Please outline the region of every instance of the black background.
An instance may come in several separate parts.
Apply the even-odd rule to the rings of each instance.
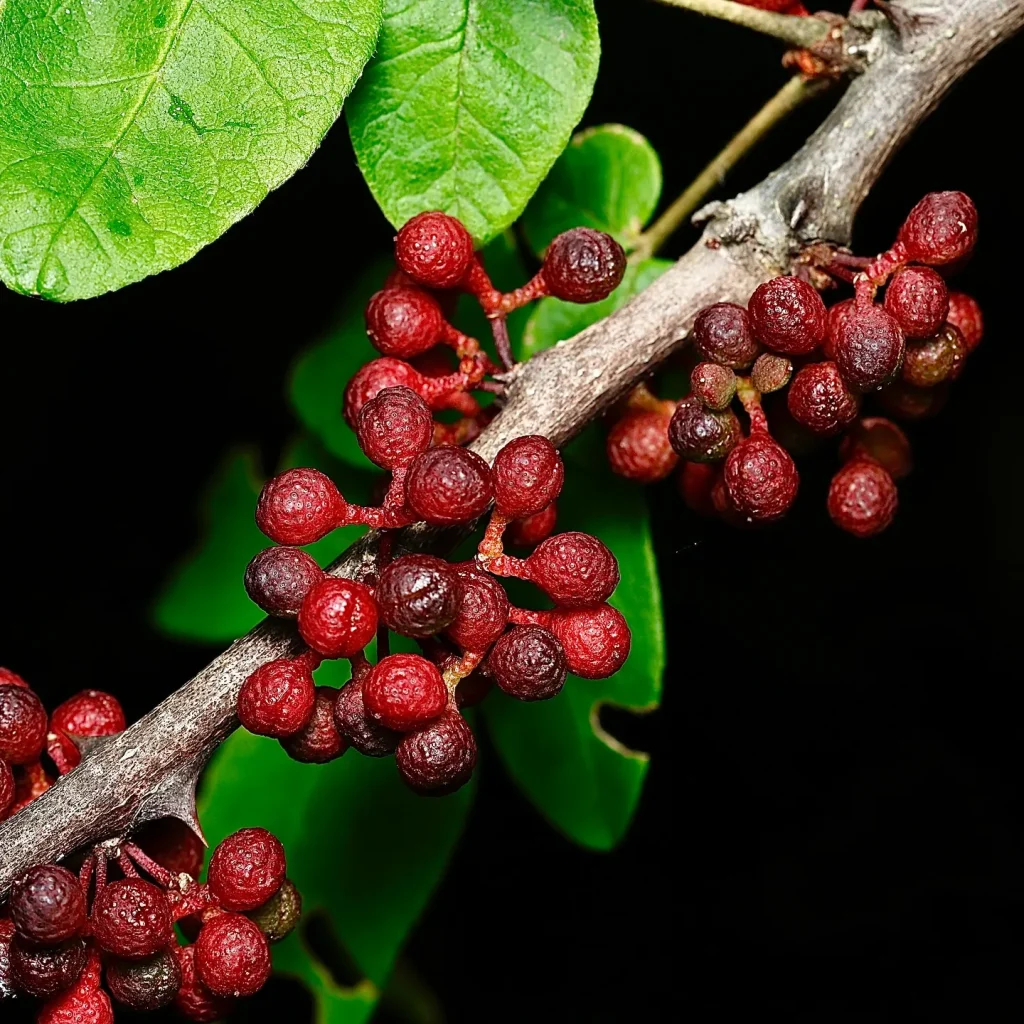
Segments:
[[[1015,121],[1024,41],[1016,40],[971,74],[899,155],[861,211],[855,249],[870,254],[887,246],[907,209],[927,190],[959,187],[980,207],[983,240],[960,284],[982,300],[988,332],[940,418],[910,428],[917,468],[902,486],[895,526],[875,542],[857,542],[831,527],[823,507],[833,455],[805,465],[800,503],[784,525],[741,535],[689,515],[667,485],[652,492],[670,648],[663,708],[644,720],[613,721],[611,728],[654,754],[647,787],[630,837],[612,856],[583,853],[550,830],[497,770],[486,771],[468,829],[446,879],[408,945],[407,959],[452,1021],[610,1021],[777,1010],[793,1021],[929,1019],[1020,1005],[1022,807],[1017,626],[1021,566],[1018,415],[1020,174],[992,108]],[[115,691],[135,718],[198,670],[216,651],[170,643],[147,626],[147,608],[171,564],[195,542],[197,492],[230,444],[259,441],[269,466],[293,425],[282,396],[284,371],[297,351],[328,328],[350,276],[389,244],[390,232],[360,180],[344,126],[339,122],[309,166],[190,264],[108,296],[64,307],[0,293],[2,452],[1,662],[18,670],[52,703],[86,685]],[[603,67],[585,125],[619,120],[647,134],[663,157],[667,197],[676,194],[784,79],[777,45],[735,29],[644,3],[603,0]],[[823,115],[827,100],[795,115],[735,173],[723,195],[748,186],[791,153]],[[276,982],[239,1013],[240,1020],[302,1014],[304,995]],[[694,237],[682,231],[667,254],[681,253]],[[379,1021],[402,1019],[385,1007]]]

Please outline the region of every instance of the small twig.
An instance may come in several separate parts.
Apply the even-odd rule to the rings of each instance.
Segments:
[[[510,337],[505,316],[498,316],[490,320],[492,332],[498,356],[504,370],[508,371],[514,366],[516,361],[513,354]]]
[[[708,197],[715,189],[721,186],[727,173],[776,125],[807,100],[823,91],[829,84],[828,80],[808,81],[799,76],[794,76],[778,91],[705,167],[684,191],[638,239],[633,251],[635,259],[643,259],[655,255],[670,237]]]
[[[739,25],[781,40],[793,46],[804,48],[810,47],[822,40],[830,30],[830,25],[816,17],[788,15],[764,10],[728,0],[655,0],[663,5],[681,8]]]

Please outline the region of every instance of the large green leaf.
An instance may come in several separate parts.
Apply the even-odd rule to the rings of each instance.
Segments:
[[[573,472],[571,464],[559,506],[559,529],[580,529],[600,537],[617,555],[622,579],[610,602],[622,611],[632,631],[632,650],[623,668],[609,679],[593,681],[570,676],[558,697],[539,704],[523,704],[497,693],[481,706],[495,745],[508,770],[525,794],[552,824],[580,845],[599,850],[611,849],[624,837],[640,796],[647,769],[648,756],[626,748],[603,730],[597,717],[603,704],[646,711],[658,706],[665,656],[660,594],[647,509],[642,490],[611,475],[610,471]]]
[[[303,894],[305,921],[318,912],[326,914],[335,934],[366,980],[351,989],[337,983],[310,949],[301,928],[274,950],[275,969],[304,981],[315,997],[320,1024],[358,1024],[367,1019],[405,938],[441,878],[472,803],[473,784],[446,798],[428,799],[413,795],[400,781],[393,760],[365,758],[352,751],[326,766],[303,765],[289,759],[279,744],[239,730],[220,748],[204,780],[199,816],[212,846],[238,827],[264,826],[278,836],[286,849],[289,875]]]
[[[389,221],[398,226],[423,209],[442,209],[462,219],[478,242],[485,242],[516,220],[558,156],[587,106],[597,71],[600,45],[592,0],[387,0],[378,51],[347,108],[350,130],[360,168]]]
[[[380,0],[64,0],[7,0],[0,23],[0,275],[11,288],[61,301],[91,297],[183,263],[255,207],[272,190],[305,164],[332,123],[373,48],[381,20]]]
[[[656,152],[643,135],[623,125],[609,124],[588,129],[575,135],[531,201],[523,217],[523,229],[535,252],[540,255],[556,235],[571,228],[585,226],[609,233],[629,250],[655,210],[661,193],[662,179],[660,162]]]

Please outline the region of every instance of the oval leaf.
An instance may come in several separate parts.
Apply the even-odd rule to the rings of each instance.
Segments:
[[[61,301],[95,296],[183,263],[253,209],[265,196],[305,164],[334,120],[373,48],[381,17],[382,0],[122,0],[54,5],[37,0],[8,0],[0,27],[0,276],[12,289]]]
[[[598,28],[592,0],[436,0],[414,3],[404,0],[388,0],[378,50],[348,108],[348,122],[359,165],[384,214],[397,227],[422,210],[441,209],[462,219],[479,244],[492,238],[517,218],[565,145],[589,101],[599,62]]]
[[[623,125],[609,124],[588,129],[575,135],[530,203],[523,217],[523,228],[531,246],[539,256],[556,235],[573,227],[584,226],[610,233],[627,249],[631,248],[657,206],[662,189],[662,175],[659,156],[643,135]]]
[[[625,615],[632,632],[632,650],[622,670],[606,680],[584,680],[570,675],[561,694],[544,703],[523,704],[497,692],[481,705],[492,739],[508,770],[527,797],[553,825],[581,846],[609,851],[624,837],[639,799],[648,764],[647,755],[628,749],[600,728],[599,715],[602,704],[644,711],[655,709],[660,695],[665,650],[660,591],[644,491],[617,478],[606,469],[585,474],[569,471],[559,505],[559,529],[579,529],[598,536],[616,553],[622,579],[610,602]]]

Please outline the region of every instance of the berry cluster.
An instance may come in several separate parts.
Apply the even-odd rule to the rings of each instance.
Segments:
[[[643,387],[632,394],[607,438],[607,455],[615,473],[646,484],[669,476],[681,458],[680,492],[691,509],[740,525],[769,522],[784,516],[796,498],[800,477],[790,452],[771,434],[761,397],[775,393],[783,404],[771,410],[789,447],[804,449],[807,439],[845,435],[839,450],[843,464],[832,480],[827,499],[828,514],[840,528],[860,538],[875,535],[891,524],[898,504],[895,481],[910,469],[909,443],[893,422],[874,416],[860,419],[864,402],[876,397],[883,411],[896,418],[915,419],[936,412],[982,335],[982,316],[976,301],[963,292],[950,292],[940,271],[959,267],[972,252],[978,231],[974,203],[961,192],[928,193],[908,215],[892,248],[872,260],[829,250],[825,268],[830,276],[853,283],[854,295],[829,307],[804,276],[780,276],[757,287],[746,306],[722,302],[699,311],[691,333],[699,362],[691,369],[689,394],[677,402],[659,400]],[[732,406],[737,402],[747,427]]]
[[[261,828],[242,829],[225,839],[213,853],[205,885],[196,881],[203,862],[203,845],[191,831],[171,820],[145,828],[135,842],[102,842],[86,855],[77,874],[62,866],[44,863],[31,868],[13,883],[5,911],[0,911],[0,998],[24,993],[46,1001],[38,1014],[39,1024],[113,1024],[112,1001],[132,1010],[153,1010],[173,1004],[191,1021],[212,1021],[224,1015],[238,998],[256,993],[266,981],[271,971],[269,943],[280,940],[294,928],[301,911],[301,897],[286,876],[285,852],[276,838]],[[194,941],[179,947],[174,932],[175,922]],[[154,853],[145,853],[139,842],[144,842]]]

